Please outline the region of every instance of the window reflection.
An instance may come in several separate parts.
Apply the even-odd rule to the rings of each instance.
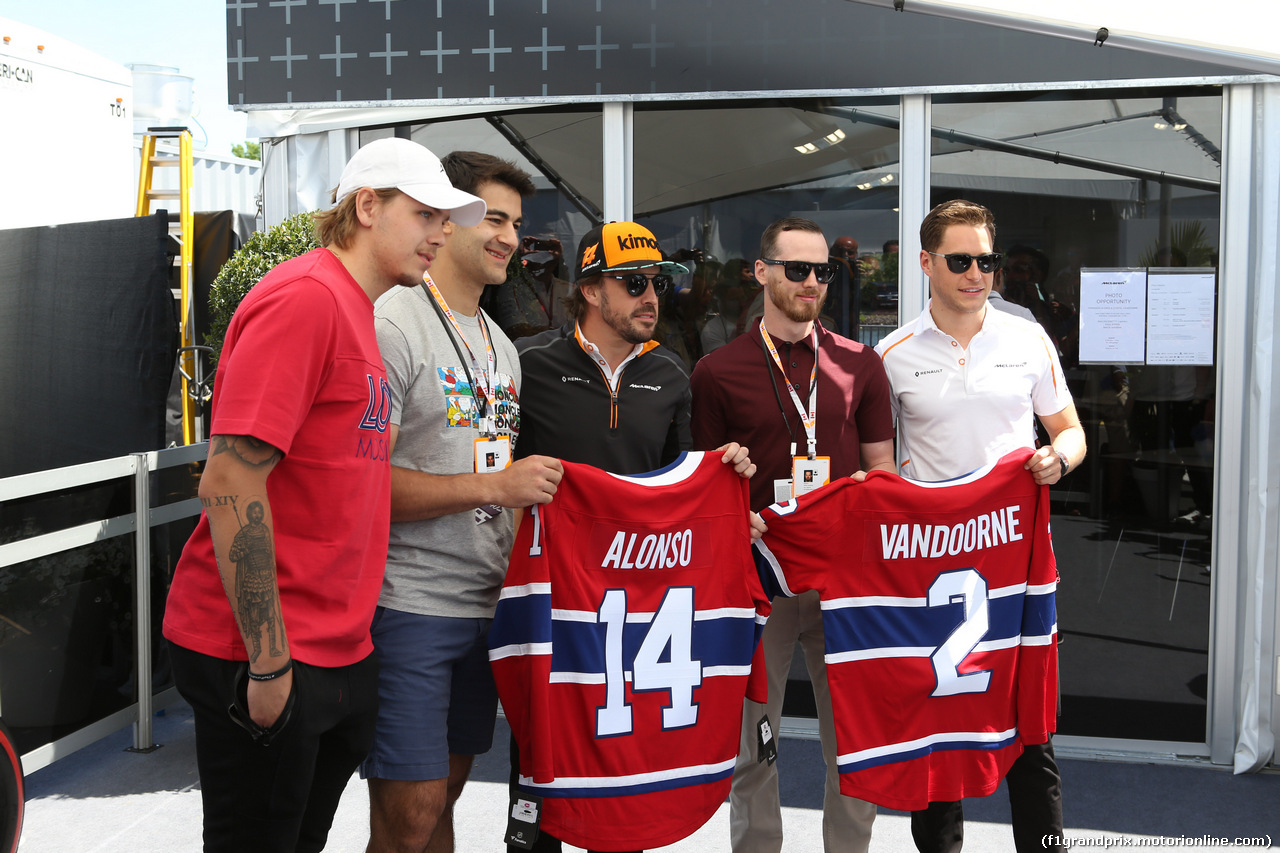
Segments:
[[[693,260],[693,270],[663,305],[662,342],[676,350],[690,367],[703,355],[748,329],[762,313],[764,296],[751,271],[763,230],[773,220],[792,215],[814,219],[823,228],[839,271],[829,290],[821,322],[832,330],[871,343],[897,323],[896,253],[886,264],[882,246],[898,239],[896,211],[900,178],[897,101],[812,100],[739,102],[726,107],[638,108],[635,116],[636,150],[645,152],[635,163],[636,218],[656,235],[666,249]]]
[[[960,196],[986,205],[997,215],[997,246],[1009,256],[1001,281],[1006,299],[1029,308],[1056,344],[1089,441],[1086,464],[1052,490],[1054,542],[1062,580],[1058,595],[1062,707],[1060,730],[1064,734],[1200,742],[1205,738],[1209,615],[1215,366],[1098,364],[1080,356],[1080,269],[1095,267],[1216,267],[1220,209],[1221,99],[1216,89],[1126,93],[1124,97],[1044,96],[990,100],[967,98],[935,99],[933,109],[932,204]]]

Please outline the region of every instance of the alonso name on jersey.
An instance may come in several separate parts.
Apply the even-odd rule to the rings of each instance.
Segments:
[[[709,819],[726,797],[739,744],[739,724],[751,662],[769,607],[751,556],[747,484],[715,454],[685,453],[669,468],[630,478],[569,462],[553,502],[530,509],[522,523],[490,633],[490,658],[503,706],[520,748],[520,787],[544,797],[542,826],[568,843],[597,850],[628,850],[669,845],[689,835]]]
[[[1050,540],[1047,487],[1040,487],[1022,466],[1031,451],[1021,450],[974,474],[941,483],[922,483],[875,471],[861,484],[845,478],[800,498],[776,504],[761,513],[770,529],[754,548],[771,593],[794,595],[813,588],[820,593],[842,792],[894,809],[922,809],[930,802],[990,795],[1026,744],[1044,743],[1056,726],[1056,568]]]

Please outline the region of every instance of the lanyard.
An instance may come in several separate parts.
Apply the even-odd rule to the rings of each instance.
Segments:
[[[814,362],[809,382],[810,390],[807,412],[788,376],[774,344],[762,321],[759,328],[765,346],[782,375],[787,388],[804,426],[807,440],[807,455],[810,460],[816,457],[816,382],[819,353],[816,326],[812,332],[812,344],[814,355]]]
[[[482,424],[488,424],[487,418],[488,412],[496,412],[497,407],[496,394],[496,357],[482,312],[478,318],[482,337],[485,343],[487,371],[483,371],[463,333],[462,328],[429,274],[424,273],[424,282],[433,297],[438,308],[451,325],[464,346],[471,361],[473,373],[469,371],[473,389],[481,391],[480,412]],[[490,433],[493,429],[482,427],[482,432]]]

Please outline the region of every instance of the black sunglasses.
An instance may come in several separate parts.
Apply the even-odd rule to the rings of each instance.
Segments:
[[[972,263],[976,261],[979,271],[984,274],[990,274],[1000,269],[1004,259],[1001,253],[991,253],[974,256],[966,253],[956,253],[942,254],[930,252],[929,254],[944,258],[948,268],[953,274],[962,274],[968,271]]]
[[[761,258],[760,260],[769,265],[783,266],[786,277],[793,282],[804,282],[812,271],[817,282],[822,283],[829,283],[834,279],[836,272],[836,265],[829,263],[814,263],[791,260],[787,261]]]
[[[671,275],[659,274],[648,276],[637,273],[628,275],[614,275],[608,276],[618,280],[624,284],[627,292],[632,297],[639,297],[645,292],[650,282],[652,282],[656,297],[663,297],[674,283]]]

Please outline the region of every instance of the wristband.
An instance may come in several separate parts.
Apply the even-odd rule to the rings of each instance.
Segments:
[[[290,672],[293,667],[293,661],[291,658],[283,667],[273,672],[259,674],[248,670],[248,679],[256,681],[269,681],[274,680]]]
[[[1065,453],[1055,449],[1054,452],[1057,456],[1061,466],[1061,477],[1065,477],[1070,469],[1070,463]]]

